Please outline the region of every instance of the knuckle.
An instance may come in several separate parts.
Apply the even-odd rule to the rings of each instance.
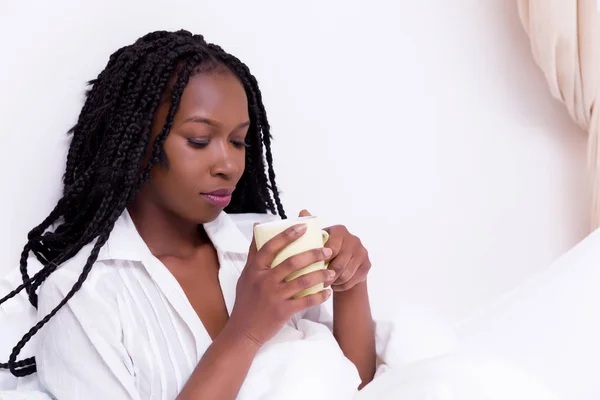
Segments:
[[[305,308],[309,308],[313,306],[314,305],[315,297],[317,297],[313,295],[311,296],[307,296],[303,297],[303,304]]]
[[[328,228],[330,234],[336,234],[340,231],[341,230],[339,229],[343,227],[340,225],[333,225]]]
[[[276,243],[272,240],[270,240],[263,246],[259,252],[259,254],[266,254],[271,255],[275,253],[276,251]]]
[[[299,259],[295,256],[288,259],[287,262],[288,267],[294,270],[298,269],[301,267],[301,263]]]
[[[298,283],[298,286],[302,288],[306,288],[310,286],[311,286],[309,280],[306,275],[300,275],[300,276],[296,278]]]
[[[327,300],[329,296],[329,292],[325,290],[322,291],[313,297],[312,302],[312,306],[323,303]]]
[[[319,260],[324,259],[324,255],[323,250],[324,249],[318,248],[311,250],[311,254],[313,258]]]
[[[341,283],[345,283],[351,279],[352,275],[352,273],[347,270],[343,272],[338,279],[339,282]]]
[[[322,271],[316,271],[310,275],[310,278],[309,287],[311,287],[317,284],[322,283],[323,283],[328,280],[328,276],[326,271],[324,270]]]
[[[361,275],[361,281],[366,281],[366,280],[368,276],[368,270],[364,270],[362,274]]]
[[[288,240],[294,239],[296,235],[296,231],[294,227],[286,229],[283,233],[283,237]]]

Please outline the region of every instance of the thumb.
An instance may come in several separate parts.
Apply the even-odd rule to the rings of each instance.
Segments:
[[[311,216],[311,215],[306,209],[303,209],[301,212],[300,210],[299,217],[304,217]]]

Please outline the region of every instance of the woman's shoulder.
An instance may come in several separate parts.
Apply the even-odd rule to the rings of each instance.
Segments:
[[[64,297],[80,279],[88,262],[93,245],[92,243],[85,246],[74,256],[57,267],[44,281],[41,285],[39,291],[38,296],[42,302],[45,298]],[[114,274],[118,274],[118,268],[113,268],[104,261],[95,260],[92,264],[84,283],[79,290],[86,292],[90,291],[95,292],[102,291],[104,295],[108,295],[116,289],[116,280],[112,279]],[[41,269],[42,265],[33,254],[28,261],[29,266],[36,270]],[[102,282],[113,282],[108,285]]]

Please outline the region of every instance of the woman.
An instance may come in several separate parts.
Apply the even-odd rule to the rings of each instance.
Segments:
[[[120,399],[191,398],[224,399],[260,397],[256,388],[263,388],[267,397],[278,385],[255,378],[271,368],[294,370],[300,391],[328,374],[316,373],[323,348],[314,349],[316,362],[302,370],[293,355],[311,356],[310,332],[320,332],[329,323],[320,306],[330,295],[330,289],[295,300],[293,294],[321,282],[333,288],[333,317],[330,365],[321,366],[343,378],[347,387],[331,388],[338,393],[350,392],[371,382],[375,372],[375,342],[366,284],[370,258],[358,239],[341,226],[328,227],[330,238],[325,248],[292,257],[273,270],[268,267],[278,251],[302,235],[304,226],[297,225],[271,240],[259,251],[238,230],[233,214],[272,213],[286,218],[277,189],[272,162],[270,130],[257,82],[243,63],[217,46],[185,31],[163,32],[151,33],[112,54],[105,69],[93,80],[77,123],[71,130],[72,139],[67,156],[63,196],[47,218],[30,232],[20,260],[23,284],[1,300],[0,304],[25,289],[32,305],[38,308],[39,321],[15,347],[5,367],[20,377],[38,371],[42,383],[56,399]],[[291,272],[321,260],[330,260],[330,268],[286,283],[283,278]],[[39,332],[36,359],[17,360],[22,347]],[[245,382],[254,380],[253,389],[244,391]]]

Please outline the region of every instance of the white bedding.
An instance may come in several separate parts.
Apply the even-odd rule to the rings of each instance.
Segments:
[[[377,400],[381,399],[400,400],[560,400],[543,383],[533,378],[528,372],[500,360],[494,357],[457,352],[449,355],[421,361],[406,365],[380,377],[356,396],[354,400]]]
[[[244,389],[243,398],[253,399],[280,398],[284,396],[283,391],[290,391],[298,385],[292,378],[303,370],[314,373],[314,360],[323,359],[320,363],[323,374],[319,374],[319,378],[325,379],[320,386],[314,381],[310,391],[319,394],[319,398],[328,399],[338,395],[342,398],[353,397],[357,385],[347,382],[349,376],[359,379],[354,368],[350,363],[351,371],[342,375],[339,366],[349,364],[334,358],[341,353],[335,342],[331,333],[325,325],[316,324],[302,327],[307,340],[313,345],[302,351],[302,343],[279,343],[277,351],[291,352],[286,360],[295,360],[291,365],[272,365],[267,362],[260,363],[265,357],[257,359],[253,368],[260,367],[255,375],[257,382],[244,384],[251,389]],[[415,360],[435,356],[452,350],[455,341],[446,337],[445,330],[429,328],[435,326],[422,318],[412,320],[403,317],[398,324],[387,323],[379,321],[376,324],[378,358],[391,367]],[[0,360],[7,360],[13,346],[30,327],[35,324],[37,317],[35,311],[29,304],[25,295],[22,293],[14,299],[0,306]],[[28,391],[42,390],[36,375],[17,379],[4,370],[0,370],[0,390],[18,390],[22,397]],[[16,268],[12,273],[0,280],[0,293],[7,293],[20,283],[20,272]],[[252,229],[252,222],[257,220],[258,216],[249,214],[247,220],[237,219],[244,234],[251,235]],[[335,395],[326,391],[332,389],[331,380],[335,380],[337,375],[341,387],[351,388],[344,395],[337,389]],[[33,337],[18,359],[33,355],[37,337]],[[279,392],[261,394],[264,387],[270,387]],[[301,382],[295,391],[301,393],[306,387],[305,382]],[[268,385],[261,385],[260,379],[268,379],[273,382]],[[291,399],[290,394],[285,393],[285,399]],[[269,348],[265,348],[261,353],[268,353]],[[325,368],[329,361],[331,368]],[[379,374],[386,368],[379,368]],[[262,370],[271,372],[260,373]],[[329,385],[324,384],[328,380]]]
[[[600,230],[597,230],[547,268],[516,289],[507,294],[466,321],[458,328],[458,336],[463,347],[470,352],[489,354],[528,371],[566,400],[600,400]]]
[[[260,382],[246,387],[246,391],[252,391],[251,396],[258,399],[267,399],[304,400],[308,399],[355,400],[528,400],[559,400],[543,384],[533,379],[527,372],[493,358],[458,354],[442,356],[405,365],[397,369],[388,371],[379,376],[369,385],[357,394],[332,390],[331,385],[324,385],[317,382],[295,382],[289,377],[304,367],[303,363],[295,363],[294,367],[279,372],[273,371],[273,379],[279,379],[280,392],[275,396],[271,393],[261,393]],[[50,400],[50,397],[38,392],[11,391],[13,392],[0,392],[0,400]],[[306,387],[315,393],[307,396]],[[333,379],[342,374],[328,374]],[[247,397],[249,393],[240,393],[240,396]],[[327,392],[319,391],[325,387]]]
[[[379,369],[380,374],[370,385],[357,395],[355,399],[458,400],[534,399],[539,400],[595,400],[600,398],[600,314],[600,233],[598,230],[540,274],[466,321],[458,330],[461,348],[455,349],[452,335],[445,330],[427,331],[422,321],[399,318],[395,324],[379,323],[377,327],[378,341],[378,353],[384,357],[391,370]],[[0,306],[0,359],[5,360],[13,345],[33,322],[36,318],[23,295],[20,300]],[[35,376],[16,380],[3,370],[0,374],[0,390],[18,390],[18,392],[0,392],[5,400],[39,398],[40,393],[30,392],[40,389]],[[14,275],[0,281],[0,292],[4,293],[19,280],[16,270]],[[33,353],[30,346],[25,350],[24,357]]]

